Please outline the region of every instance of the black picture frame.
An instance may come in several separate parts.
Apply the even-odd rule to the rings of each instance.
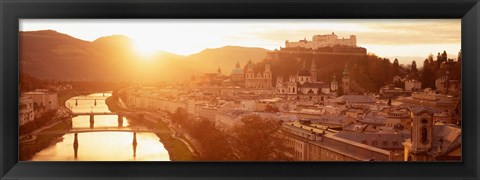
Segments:
[[[123,1],[89,0],[1,0],[0,5],[0,32],[1,36],[0,87],[0,179],[141,179],[145,178],[164,179],[327,179],[474,179],[480,179],[479,106],[480,98],[479,94],[480,26],[480,4],[478,0],[326,0],[303,0],[299,1],[287,0],[247,0],[243,1],[231,0],[204,0],[200,1],[186,0],[141,1],[127,0]],[[254,162],[237,163],[231,162],[18,162],[18,37],[20,18],[112,18],[116,19],[127,18],[240,18],[244,19],[259,18],[352,18],[356,19],[367,18],[462,18],[462,102],[463,130],[462,163],[426,162],[422,163],[414,162],[296,162],[292,163]]]

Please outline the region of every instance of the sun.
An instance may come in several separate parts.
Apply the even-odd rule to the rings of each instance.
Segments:
[[[137,53],[141,56],[146,57],[152,57],[155,53],[159,51],[155,45],[150,43],[137,41],[134,41],[134,48]]]

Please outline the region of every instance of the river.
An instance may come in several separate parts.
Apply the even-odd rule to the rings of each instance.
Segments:
[[[168,152],[160,141],[158,136],[153,133],[136,133],[137,145],[132,145],[133,136],[133,132],[87,132],[85,133],[78,133],[78,148],[74,148],[74,142],[75,138],[74,134],[66,134],[62,136],[60,141],[55,143],[35,154],[32,159],[34,161],[124,161],[170,161]],[[109,91],[108,93],[97,93],[84,96],[78,96],[68,99],[65,104],[68,107],[74,112],[110,112],[107,105],[105,103],[105,99],[112,95]],[[103,127],[118,127],[117,115],[95,115],[94,128]],[[72,117],[72,128],[90,128],[89,115],[83,116]],[[130,127],[129,119],[124,117],[123,127]]]

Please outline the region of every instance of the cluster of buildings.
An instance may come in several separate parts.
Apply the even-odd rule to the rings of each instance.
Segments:
[[[46,112],[58,109],[59,105],[58,106],[58,101],[57,92],[49,90],[43,89],[36,89],[36,90],[24,93],[22,93],[19,99],[19,122],[20,126],[24,125],[29,122],[31,122],[40,117]]]
[[[200,77],[193,78],[189,84],[175,85],[160,88],[148,87],[133,87],[123,90],[126,104],[129,108],[153,111],[165,111],[173,113],[180,108],[186,110],[192,120],[206,119],[215,123],[216,127],[228,132],[234,127],[243,124],[242,119],[247,116],[256,115],[266,119],[278,120],[282,123],[281,133],[287,137],[287,143],[296,150],[291,155],[294,159],[304,161],[461,161],[461,122],[460,83],[445,76],[436,80],[436,90],[422,88],[421,82],[415,79],[407,80],[395,76],[393,80],[405,83],[405,87],[401,88],[390,85],[380,88],[380,95],[353,94],[352,86],[355,82],[351,80],[347,63],[345,66],[342,75],[338,80],[334,74],[331,82],[318,82],[318,68],[313,60],[308,68],[305,61],[297,73],[287,77],[277,76],[274,83],[272,77],[276,75],[267,62],[262,71],[255,71],[253,62],[249,61],[243,69],[238,62],[229,76],[223,75],[220,68],[214,73],[207,73]],[[339,46],[356,47],[356,37],[352,36],[348,39],[340,39],[333,33],[329,35],[315,35],[312,41],[286,42],[286,47],[298,47],[313,49],[330,46]]]
[[[380,89],[380,94],[387,97],[406,96],[411,94],[414,92],[421,91],[428,88],[422,88],[422,84],[419,80],[415,79],[406,79],[399,76],[395,76],[392,81],[394,84],[403,83],[405,88],[396,87],[395,85],[391,84],[385,86]],[[447,73],[440,77],[435,80],[435,89],[434,93],[444,94],[456,96],[459,96],[461,91],[461,84],[459,80],[455,80],[451,79],[449,74],[447,70]]]
[[[429,90],[414,92],[412,96],[396,99],[394,105],[389,105],[386,101],[373,96],[365,95],[346,95],[324,99],[323,103],[319,104],[312,100],[308,103],[301,99],[282,98],[282,94],[275,90],[268,91],[257,89],[218,87],[201,88],[181,87],[172,86],[167,88],[139,87],[132,87],[124,90],[126,104],[129,108],[153,111],[165,111],[173,113],[180,108],[185,109],[192,120],[201,119],[206,119],[214,122],[217,128],[228,132],[234,127],[242,124],[242,118],[253,115],[282,122],[282,134],[288,137],[288,144],[294,147],[295,153],[290,155],[297,160],[306,161],[422,161],[445,160],[459,160],[461,156],[461,130],[459,126],[460,118],[460,99],[446,95],[434,93]]]

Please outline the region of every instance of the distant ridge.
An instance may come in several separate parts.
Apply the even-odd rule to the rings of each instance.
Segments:
[[[109,81],[139,81],[144,80],[163,81],[188,79],[193,75],[198,75],[207,72],[216,72],[217,68],[221,67],[224,74],[229,74],[231,70],[235,65],[237,61],[244,65],[248,60],[259,61],[264,59],[269,51],[262,48],[257,48],[234,46],[228,46],[217,48],[206,49],[194,54],[187,56],[179,55],[164,51],[159,51],[147,60],[134,51],[132,40],[126,36],[120,35],[114,35],[101,37],[91,42],[75,38],[74,37],[51,30],[42,30],[38,31],[30,31],[20,32],[20,68],[23,73],[39,79],[64,80]]]

